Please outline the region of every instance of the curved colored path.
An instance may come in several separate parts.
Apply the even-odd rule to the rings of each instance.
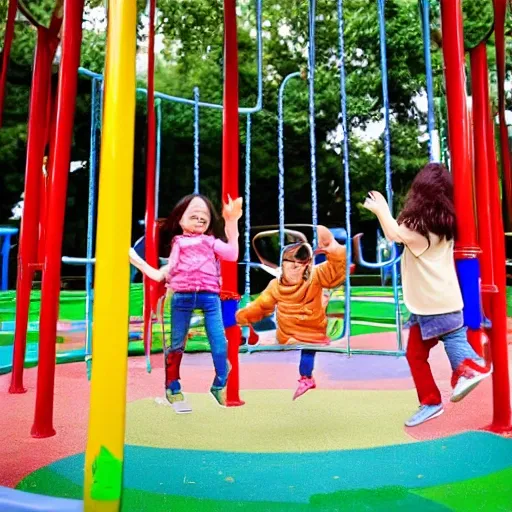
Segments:
[[[440,440],[370,449],[319,452],[262,453],[164,449],[127,445],[125,456],[124,492],[130,496],[122,510],[165,510],[165,505],[174,505],[171,510],[200,510],[205,501],[211,505],[205,509],[231,510],[239,507],[263,510],[283,510],[323,504],[322,510],[386,510],[385,505],[393,505],[392,510],[410,510],[413,505],[418,512],[434,510],[497,510],[508,503],[512,494],[512,441],[485,433],[468,433]],[[25,478],[17,488],[24,490],[45,492],[60,496],[80,498],[83,478],[84,456],[79,454],[57,462]],[[487,494],[486,508],[468,508],[467,490],[469,486]],[[460,502],[454,507],[445,508],[448,489]],[[496,490],[509,493],[498,496]],[[148,501],[154,504],[149,509]]]

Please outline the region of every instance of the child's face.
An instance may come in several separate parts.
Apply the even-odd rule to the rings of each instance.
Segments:
[[[193,234],[204,234],[208,228],[211,220],[209,209],[205,202],[201,199],[196,197],[190,203],[183,215],[180,221],[180,225],[184,233]]]
[[[294,285],[298,284],[303,281],[304,275],[308,265],[308,263],[303,263],[295,261],[285,259],[282,263],[282,276],[285,284]]]

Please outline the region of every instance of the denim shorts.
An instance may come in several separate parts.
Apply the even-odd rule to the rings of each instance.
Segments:
[[[462,311],[453,312],[437,315],[422,315],[412,314],[404,326],[405,328],[409,328],[415,325],[419,325],[423,341],[440,337],[451,332],[458,330],[464,325],[463,315]]]

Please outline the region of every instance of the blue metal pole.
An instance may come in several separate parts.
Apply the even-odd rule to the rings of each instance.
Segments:
[[[391,166],[390,141],[390,115],[388,85],[387,59],[386,52],[385,9],[385,0],[377,0],[379,22],[381,61],[382,89],[383,94],[384,112],[385,127],[384,132],[385,174],[386,182],[386,191],[387,199],[391,213],[393,212],[393,196]],[[398,289],[398,273],[397,264],[395,263],[392,268],[392,278],[393,292],[395,303],[395,315],[397,338],[398,350],[402,351],[402,339],[401,316]]]
[[[310,145],[311,186],[312,213],[313,235],[313,245],[316,249],[317,239],[316,227],[318,222],[317,203],[316,157],[315,113],[314,94],[315,66],[315,51],[316,0],[310,0],[309,5],[309,41],[308,64],[309,108]]]
[[[93,279],[94,267],[91,261],[93,257],[94,229],[94,221],[96,197],[97,148],[98,140],[98,133],[101,115],[99,109],[102,93],[98,94],[98,85],[101,92],[101,83],[94,77],[91,86],[91,119],[90,142],[89,173],[89,193],[87,225],[87,242],[86,257],[88,261],[86,265],[86,337],[85,358],[87,370],[87,376],[90,381],[92,368],[92,322],[93,300]]]
[[[423,33],[423,41],[426,76],[427,99],[428,105],[427,124],[429,136],[429,158],[431,162],[435,160],[434,146],[435,118],[433,80],[431,54],[430,41],[430,0],[420,0],[420,5]]]
[[[0,290],[5,291],[8,289],[9,261],[9,257],[11,245],[11,236],[18,234],[18,228],[12,227],[0,227],[0,241],[4,237],[1,250],[2,266],[2,273],[1,277]]]
[[[279,220],[279,226],[280,248],[282,250],[285,244],[284,239],[284,227],[285,223],[284,210],[284,136],[283,132],[284,126],[284,96],[285,88],[289,80],[295,77],[300,77],[300,72],[294,72],[285,77],[279,88],[278,95],[278,166],[279,170],[278,181],[278,198]]]
[[[194,152],[194,193],[197,194],[199,193],[199,88],[195,86],[194,91]]]
[[[8,271],[9,261],[10,239],[10,234],[3,234],[4,239],[2,244],[2,248],[1,252],[2,256],[2,263],[1,290],[6,291],[8,287]]]
[[[344,320],[342,338],[346,333],[347,339],[347,352],[350,356],[351,349],[350,345],[351,325],[351,298],[350,267],[352,259],[351,210],[350,176],[349,155],[349,133],[347,115],[346,88],[345,59],[344,26],[343,0],[338,0],[338,25],[339,47],[340,85],[340,96],[342,120],[343,140],[343,168],[345,191],[345,227],[347,235],[346,250],[346,267]]]
[[[248,302],[250,295],[250,231],[251,227],[250,208],[250,192],[251,170],[251,115],[247,114],[246,135],[246,151],[245,174],[245,235],[244,233],[245,251],[244,259],[245,265],[245,287],[244,292],[245,298]]]

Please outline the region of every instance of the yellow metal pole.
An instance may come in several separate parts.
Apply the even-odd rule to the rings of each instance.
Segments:
[[[103,127],[101,146],[95,286],[93,335],[94,343],[94,360],[92,372],[88,438],[86,453],[84,492],[85,511],[119,511],[121,499],[125,426],[129,297],[129,263],[128,254],[131,239],[133,162],[136,86],[135,68],[136,46],[136,0],[108,0],[108,31],[105,76]]]

